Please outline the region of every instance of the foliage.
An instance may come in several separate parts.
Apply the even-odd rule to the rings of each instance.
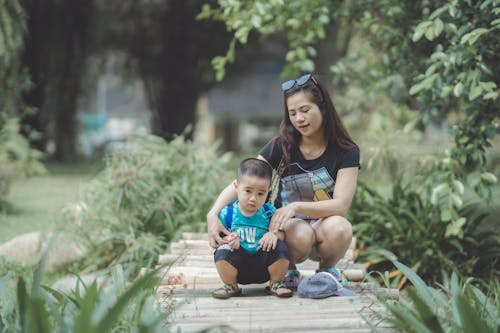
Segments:
[[[409,263],[418,274],[427,281],[438,281],[441,270],[451,270],[456,268],[465,274],[487,279],[498,277],[499,273],[500,243],[500,236],[494,226],[484,226],[481,222],[487,215],[480,205],[471,203],[462,207],[460,213],[465,217],[459,233],[449,230],[450,225],[442,222],[440,214],[418,189],[421,180],[417,178],[409,179],[407,185],[403,185],[401,181],[394,181],[391,195],[386,199],[363,183],[359,184],[358,191],[350,210],[349,217],[353,224],[354,232],[364,247],[359,260],[369,262],[371,270],[386,271],[392,266],[384,254],[386,250],[396,254],[399,260]],[[396,270],[389,273],[393,286],[401,287],[405,282],[402,272]]]
[[[0,1],[0,78],[0,125],[0,211],[4,210],[6,204],[6,197],[11,179],[16,176],[23,176],[44,173],[44,168],[40,161],[42,157],[41,153],[30,148],[28,140],[22,136],[18,118],[24,114],[29,113],[33,110],[25,106],[20,102],[22,93],[28,89],[30,85],[29,77],[21,68],[20,57],[23,47],[26,17],[18,1]]]
[[[31,148],[28,141],[20,132],[19,123],[17,118],[9,118],[0,130],[0,142],[3,142],[0,146],[0,211],[4,210],[7,205],[6,197],[8,193],[11,180],[15,177],[31,176],[43,174],[47,171],[41,161],[43,154],[39,151]]]
[[[404,332],[420,332],[424,333],[437,332],[498,332],[500,328],[500,306],[499,302],[500,288],[498,281],[491,282],[489,289],[492,294],[485,294],[477,287],[473,285],[474,279],[461,278],[455,273],[444,278],[444,283],[435,288],[428,285],[414,272],[410,268],[395,260],[394,265],[408,277],[413,286],[406,289],[408,293],[408,299],[404,298],[397,302],[381,299],[389,313],[381,315],[387,322],[392,324],[395,328]],[[374,326],[374,332],[378,331]]]
[[[317,53],[314,43],[325,38],[327,25],[331,22],[331,16],[336,5],[334,1],[323,0],[305,1],[297,0],[285,1],[281,0],[259,1],[228,1],[223,0],[218,1],[219,7],[212,7],[208,4],[203,5],[199,19],[212,19],[224,22],[228,30],[232,32],[234,36],[229,45],[229,49],[225,56],[215,57],[212,62],[218,80],[222,80],[225,74],[226,65],[234,62],[236,43],[246,44],[251,31],[256,31],[262,35],[267,36],[285,31],[289,45],[289,50],[286,56],[287,64],[284,71],[287,75],[293,76],[301,72],[313,72],[315,63],[311,60]]]
[[[166,243],[177,237],[183,231],[198,231],[205,230],[205,216],[217,195],[230,180],[226,171],[229,155],[218,156],[216,146],[205,148],[197,145],[181,136],[168,143],[155,135],[137,138],[128,143],[128,148],[114,153],[107,158],[106,167],[89,185],[85,190],[82,201],[66,208],[66,219],[72,220],[74,233],[84,238],[90,248],[99,253],[92,257],[100,259],[99,265],[107,264],[111,261],[136,264],[140,266],[150,266],[155,263],[157,254],[165,249]]]
[[[138,332],[163,332],[165,328],[162,322],[163,316],[159,313],[155,302],[153,289],[159,282],[158,271],[153,271],[148,273],[126,286],[126,276],[120,266],[116,266],[113,272],[113,285],[106,290],[100,290],[95,281],[90,285],[79,284],[75,290],[69,293],[63,293],[49,287],[42,285],[44,258],[34,274],[32,281],[27,282],[24,277],[17,277],[16,296],[12,294],[6,283],[13,278],[13,274],[9,273],[0,279],[0,332],[37,332],[41,333],[50,332]]]
[[[22,8],[18,0],[6,1],[0,1],[0,76],[3,80],[0,80],[0,130],[9,118],[16,116],[20,111],[20,103],[21,93],[29,87],[30,83],[27,75],[22,71],[22,67],[20,63],[20,57],[23,47],[23,40],[25,29],[26,17]]]

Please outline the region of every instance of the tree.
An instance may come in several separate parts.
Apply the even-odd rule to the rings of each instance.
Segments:
[[[338,79],[360,79],[367,89],[387,90],[399,80],[407,90],[406,97],[397,100],[419,111],[419,120],[425,124],[446,119],[449,114],[457,114],[459,120],[452,125],[452,134],[455,145],[427,171],[430,181],[427,185],[432,194],[428,197],[441,211],[441,218],[449,227],[447,233],[452,236],[461,234],[461,226],[466,222],[457,212],[461,206],[465,180],[482,197],[489,197],[491,193],[489,185],[496,182],[496,177],[485,169],[485,151],[498,130],[499,91],[498,87],[500,43],[498,31],[500,27],[500,4],[498,0],[467,1],[388,1],[374,2],[369,0],[352,2],[320,0],[220,1],[216,7],[207,5],[203,7],[203,16],[224,22],[233,35],[228,52],[214,59],[214,67],[218,74],[218,79],[222,79],[226,66],[234,60],[236,44],[245,44],[251,31],[266,36],[283,33],[287,36],[289,48],[286,58],[288,64],[284,71],[287,76],[295,77],[300,72],[312,72],[315,68],[316,45],[325,38],[325,31],[332,22],[341,22],[357,32],[362,38],[371,42],[373,56],[364,68],[354,65],[361,53],[351,49],[348,55],[340,61],[332,64],[332,71]]]
[[[76,120],[77,100],[82,88],[82,78],[86,68],[86,61],[89,51],[89,38],[94,5],[92,1],[69,2],[54,0],[47,1],[31,0],[23,0],[22,3],[27,15],[27,31],[24,51],[22,57],[22,62],[28,69],[33,85],[31,89],[24,94],[25,103],[38,109],[38,112],[23,117],[23,123],[39,132],[41,136],[32,141],[33,146],[43,151],[48,141],[53,140],[55,148],[54,157],[58,160],[64,161],[74,159],[76,155],[76,145],[77,124]]]
[[[195,112],[198,96],[214,82],[209,60],[222,51],[229,39],[229,35],[221,24],[207,21],[203,22],[196,19],[203,1],[197,0],[171,0],[169,1],[105,1],[99,2],[98,14],[101,37],[97,52],[104,52],[112,50],[119,50],[126,54],[129,65],[129,70],[143,80],[151,110],[153,110],[152,127],[154,133],[168,139],[183,132],[187,125],[195,122]]]
[[[214,81],[210,63],[211,58],[222,51],[230,37],[222,24],[196,20],[203,1],[199,0],[139,1],[87,1],[79,2],[23,0],[22,3],[28,17],[25,47],[21,60],[29,72],[33,85],[23,96],[26,104],[36,107],[38,112],[25,115],[22,120],[25,127],[36,129],[42,135],[32,139],[32,145],[44,150],[48,142],[54,142],[55,149],[54,158],[65,162],[75,158],[77,127],[76,115],[78,98],[87,93],[85,89],[91,88],[84,82],[95,82],[96,78],[88,74],[89,59],[103,58],[108,52],[120,51],[125,54],[127,77],[140,77],[145,85],[149,108],[153,111],[152,126],[154,133],[169,139],[185,130],[186,126],[194,122],[196,105],[199,94],[206,90]]]

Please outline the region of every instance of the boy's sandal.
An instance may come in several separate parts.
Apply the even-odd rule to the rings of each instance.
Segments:
[[[231,284],[224,284],[223,286],[213,291],[211,295],[215,298],[222,299],[227,299],[234,296],[240,296],[242,293],[242,288],[236,288],[235,290]]]
[[[276,296],[281,298],[285,298],[292,297],[293,295],[293,291],[287,288],[284,282],[270,282],[270,286],[267,286],[265,289],[268,294]]]

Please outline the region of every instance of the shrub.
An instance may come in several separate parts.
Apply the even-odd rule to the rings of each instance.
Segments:
[[[95,282],[87,286],[82,284],[74,291],[68,294],[59,292],[41,284],[43,268],[42,263],[36,271],[30,284],[22,277],[17,278],[16,292],[17,298],[6,285],[9,280],[13,278],[11,273],[0,278],[0,333],[33,332],[41,333],[64,332],[84,332],[88,333],[121,332],[165,332],[163,321],[165,314],[160,314],[155,304],[153,288],[159,283],[158,271],[153,271],[136,280],[126,287],[126,279],[121,266],[114,267],[113,284],[105,291],[99,290]]]
[[[82,202],[66,207],[66,218],[72,220],[78,234],[88,243],[89,248],[97,252],[93,257],[99,260],[99,265],[105,265],[111,262],[134,263],[143,266],[150,266],[155,263],[156,255],[166,247],[167,243],[184,231],[206,231],[205,216],[216,197],[222,189],[231,179],[227,170],[229,155],[218,156],[216,145],[205,149],[180,136],[169,142],[154,136],[136,137],[129,145],[129,149],[116,152],[107,157],[105,169],[85,188]]]
[[[500,306],[499,302],[500,286],[497,280],[492,280],[487,289],[491,292],[486,294],[473,285],[474,279],[461,278],[455,273],[444,277],[444,282],[435,288],[427,285],[416,273],[402,263],[395,261],[394,265],[412,282],[413,286],[406,288],[409,298],[404,298],[399,302],[381,299],[388,311],[382,315],[386,321],[393,324],[395,328],[403,332],[498,332],[500,328]]]
[[[43,157],[43,153],[30,147],[29,142],[25,137],[20,134],[20,127],[18,118],[8,118],[6,123],[0,126],[0,212],[7,206],[6,198],[11,180],[17,176],[32,176],[42,174],[46,172],[45,166],[40,162]]]
[[[497,230],[491,229],[495,226],[482,226],[481,222],[487,215],[483,207],[477,204],[470,204],[463,206],[460,212],[464,218],[461,233],[456,236],[448,233],[448,225],[441,220],[439,211],[429,201],[422,199],[422,195],[417,189],[418,185],[413,181],[404,186],[401,181],[395,180],[389,198],[384,198],[364,183],[359,184],[356,196],[350,209],[349,217],[353,224],[354,232],[364,247],[359,260],[367,262],[374,271],[387,271],[393,265],[383,254],[383,250],[387,250],[395,254],[399,260],[406,262],[426,281],[439,281],[441,270],[457,268],[466,274],[486,279],[499,275],[498,260],[500,252],[500,244]],[[393,285],[400,287],[404,284],[405,279],[399,270],[390,273]]]

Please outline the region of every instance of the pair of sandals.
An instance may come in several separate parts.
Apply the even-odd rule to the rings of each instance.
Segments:
[[[280,298],[287,298],[293,296],[293,291],[287,288],[284,282],[270,282],[270,285],[265,288],[266,293]],[[226,299],[237,296],[241,296],[242,292],[242,289],[237,287],[235,288],[230,284],[224,284],[222,287],[217,289],[212,292],[212,297],[220,299]]]

